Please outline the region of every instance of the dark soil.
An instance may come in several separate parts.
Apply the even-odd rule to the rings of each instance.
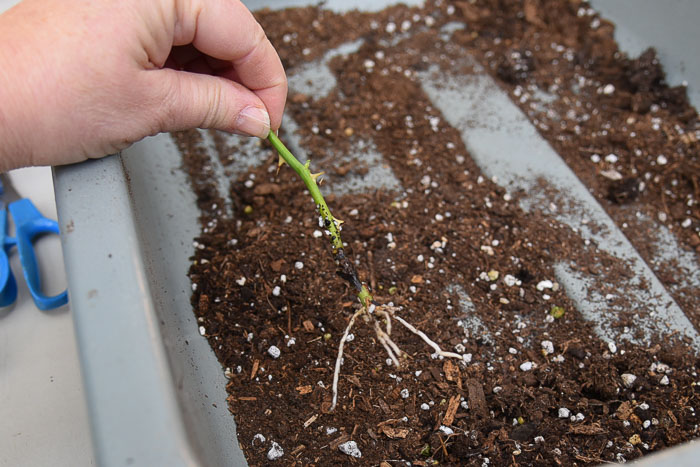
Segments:
[[[340,337],[358,306],[354,289],[337,275],[327,240],[315,237],[319,219],[300,180],[287,166],[276,175],[277,155],[264,147],[264,162],[242,171],[232,169],[242,148],[213,133],[217,159],[210,160],[200,132],[175,133],[201,212],[202,229],[190,274],[195,290],[191,300],[200,324],[229,377],[229,409],[235,414],[240,444],[251,465],[268,465],[274,442],[285,452],[275,463],[287,465],[434,465],[575,465],[630,460],[698,436],[697,357],[686,343],[667,339],[647,347],[620,341],[615,348],[599,339],[554,279],[553,264],[564,259],[586,274],[614,261],[567,227],[538,212],[526,213],[472,162],[457,130],[447,125],[422,91],[412,74],[430,63],[444,64],[453,47],[466,48],[497,78],[618,223],[643,255],[655,254],[645,247],[649,233],[631,223],[637,211],[664,222],[690,252],[699,245],[697,113],[686,103],[684,89],[667,88],[652,51],[633,61],[617,51],[609,24],[586,12],[587,5],[577,1],[430,2],[422,9],[397,6],[376,14],[350,13],[338,15],[316,8],[256,13],[290,73],[334,47],[361,37],[365,41],[358,51],[330,62],[338,84],[326,97],[291,94],[287,110],[299,128],[301,144],[314,169],[326,171],[331,181],[364,174],[368,169],[360,160],[353,164],[333,162],[335,154],[350,154],[361,140],[371,140],[404,189],[326,197],[335,217],[345,220],[343,238],[364,282],[371,286],[377,302],[400,306],[399,314],[447,350],[471,355],[470,363],[433,358],[425,342],[394,323],[393,339],[408,355],[400,369],[391,364],[371,328],[359,319],[353,330],[354,339],[346,345],[339,388],[339,407],[329,414],[332,377]],[[530,86],[547,89],[558,97],[546,107],[532,107],[514,97]],[[675,290],[675,297],[697,326],[698,291]],[[449,48],[438,38],[439,27],[450,21],[467,22]],[[226,196],[219,194],[214,166],[218,164],[236,175]],[[338,447],[354,440],[363,457],[353,458]],[[667,286],[673,277],[672,265],[655,268]],[[385,45],[404,25],[410,26],[397,44]],[[567,83],[585,77],[575,98]],[[600,174],[611,169],[622,175],[614,181]],[[597,91],[609,83],[616,87],[612,95]],[[553,289],[539,290],[542,280],[553,280]],[[572,55],[569,61],[554,44],[561,44]],[[634,326],[630,319],[621,315],[620,326]],[[278,359],[270,355],[271,345],[281,350]],[[618,156],[615,163],[604,161],[611,152]]]

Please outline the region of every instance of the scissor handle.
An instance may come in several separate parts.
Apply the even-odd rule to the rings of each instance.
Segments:
[[[41,291],[41,282],[33,242],[36,237],[46,234],[59,234],[59,227],[57,222],[43,216],[29,199],[21,199],[10,204],[8,208],[15,223],[16,235],[16,241],[22,267],[28,287],[36,305],[41,310],[49,310],[63,305],[68,302],[67,290],[54,296],[46,296]]]
[[[7,211],[3,208],[0,212],[0,308],[7,308],[15,302],[17,297],[17,286],[15,278],[11,270],[7,252],[15,245],[15,239],[7,236]]]

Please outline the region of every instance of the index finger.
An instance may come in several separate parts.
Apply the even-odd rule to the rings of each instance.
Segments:
[[[201,52],[217,59],[231,62],[239,83],[251,90],[263,101],[270,116],[272,130],[276,130],[280,125],[287,95],[287,79],[280,58],[261,27],[252,14],[239,0],[202,0],[192,2],[177,13],[178,18],[174,32],[174,45],[192,44]]]

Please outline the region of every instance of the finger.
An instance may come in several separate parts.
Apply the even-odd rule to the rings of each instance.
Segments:
[[[178,71],[167,68],[144,71],[147,80],[144,84],[152,89],[161,89],[156,102],[155,115],[159,131],[175,131],[190,128],[211,128],[229,132],[265,138],[270,130],[270,117],[261,98],[241,84],[216,76]]]
[[[174,43],[178,45],[191,43],[201,52],[214,58],[231,62],[239,78],[239,82],[259,96],[269,112],[273,129],[278,128],[281,120],[287,93],[287,82],[285,73],[278,55],[259,24],[247,8],[238,0],[203,0],[199,2],[185,2],[188,6],[178,11],[178,25],[175,30]]]

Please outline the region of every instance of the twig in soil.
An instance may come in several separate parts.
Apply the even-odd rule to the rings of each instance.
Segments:
[[[448,451],[447,453],[446,443],[443,441],[442,436],[438,435],[438,438],[441,445],[441,447],[440,447],[443,453],[444,458],[443,459],[445,460],[449,458]],[[448,439],[449,441],[449,436]]]
[[[376,282],[374,268],[374,264],[373,255],[372,251],[367,251],[367,261],[369,270],[370,282],[370,288],[373,289],[376,287]]]

